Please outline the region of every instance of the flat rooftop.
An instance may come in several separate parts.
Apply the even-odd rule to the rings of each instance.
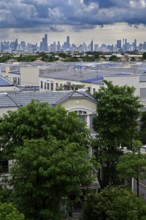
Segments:
[[[136,64],[132,66],[128,66],[128,64],[116,63],[80,63],[75,64],[68,64],[68,68],[64,70],[62,67],[62,69],[58,66],[57,65],[50,69],[41,69],[40,72],[39,76],[43,78],[50,78],[64,80],[82,82],[101,84],[101,81],[102,83],[104,77],[121,76],[126,77],[130,76],[134,76],[143,74],[146,67],[145,65],[145,68],[141,66],[139,65],[141,64]]]

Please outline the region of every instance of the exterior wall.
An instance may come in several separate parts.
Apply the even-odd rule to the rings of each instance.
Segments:
[[[144,107],[144,111],[146,108],[146,82],[140,82],[140,94],[141,102]]]
[[[0,86],[0,92],[14,91],[19,91],[19,89],[17,87],[13,86]]]
[[[20,77],[21,85],[24,86],[39,86],[39,68],[37,67],[20,67]]]
[[[140,86],[139,77],[138,75],[136,76],[119,76],[105,77],[105,80],[109,81],[113,81],[111,82],[115,85],[122,86],[126,85],[135,87],[136,91],[135,89],[135,94],[136,96],[140,96]]]
[[[78,98],[80,99],[70,99],[66,101],[61,104],[63,107],[69,111],[73,111],[78,109],[82,110],[80,109],[87,111],[91,113],[96,113],[97,104],[86,99],[82,99]]]
[[[39,80],[40,91],[47,91],[45,90],[51,91],[55,91],[61,89],[61,87],[69,82],[72,84],[77,85],[82,85],[82,83],[76,81],[72,81],[59,79],[50,78],[40,77]],[[43,86],[40,85],[43,83]],[[48,85],[49,83],[49,87]],[[51,85],[52,84],[54,85]]]
[[[39,81],[40,91],[47,91],[45,90],[51,91],[55,91],[60,88],[64,85],[68,83],[69,82],[74,85],[82,85],[86,87],[88,91],[92,94],[94,94],[94,92],[98,91],[101,85],[97,84],[85,83],[80,82],[71,80],[70,81],[68,80],[57,79],[51,78],[39,77]]]
[[[84,83],[84,84],[87,89],[92,95],[99,90],[102,85],[101,84],[89,83]]]
[[[13,74],[9,73],[8,76],[8,78],[13,84],[18,85],[20,84],[20,75],[18,74]]]
[[[90,101],[87,99],[82,98],[81,100],[81,98],[77,99],[78,98],[74,99],[72,98],[68,100],[67,100],[60,104],[64,107],[64,108],[70,112],[77,112],[79,116],[83,116],[85,117],[85,121],[87,126],[88,129],[89,127],[92,136],[95,136],[96,134],[96,133],[93,128],[93,119],[96,115],[97,103]],[[82,113],[83,111],[83,115]]]

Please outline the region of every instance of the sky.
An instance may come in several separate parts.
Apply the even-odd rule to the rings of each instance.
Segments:
[[[0,0],[0,41],[9,40],[15,40],[17,37],[19,41],[24,40],[33,43],[39,43],[44,34],[48,33],[48,43],[52,43],[59,40],[62,44],[66,39],[66,35],[70,36],[71,43],[79,44],[84,42],[89,43],[92,39],[97,44],[105,43],[108,44],[116,43],[116,39],[123,39],[127,38],[130,43],[136,38],[140,43],[146,41],[146,0]]]

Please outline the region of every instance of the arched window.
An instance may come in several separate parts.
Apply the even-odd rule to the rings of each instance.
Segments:
[[[78,116],[80,119],[86,123],[87,123],[87,112],[82,110],[78,110],[74,111]]]

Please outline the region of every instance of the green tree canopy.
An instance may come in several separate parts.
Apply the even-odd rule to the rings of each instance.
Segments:
[[[146,220],[146,204],[143,198],[139,197],[136,197],[132,192],[127,189],[119,187],[108,187],[104,189],[99,193],[97,194],[92,194],[88,196],[86,201],[85,204],[83,212],[83,220],[113,220]]]
[[[13,158],[13,154],[17,146],[21,146],[26,139],[36,139],[43,138],[48,141],[49,136],[53,136],[60,140],[68,140],[69,142],[73,142],[78,143],[79,147],[80,145],[87,146],[90,140],[89,132],[86,128],[86,126],[73,112],[69,112],[60,106],[54,107],[49,106],[47,103],[41,103],[35,100],[26,106],[24,106],[19,108],[14,112],[11,111],[5,114],[0,120],[0,145],[4,148],[4,152],[8,155],[8,158]]]
[[[18,211],[13,205],[14,204],[8,203],[0,203],[0,219],[3,220],[23,220],[25,219],[23,214]]]
[[[146,53],[145,51],[142,55],[142,60],[146,60]]]
[[[80,201],[80,197],[83,196],[83,191],[82,187],[84,188],[88,187],[92,180],[93,163],[89,157],[86,148],[83,146],[81,146],[77,143],[71,143],[67,140],[58,140],[50,135],[48,140],[41,139],[35,140],[27,140],[22,147],[17,148],[15,155],[16,160],[15,164],[12,169],[11,175],[12,175],[11,185],[14,190],[14,200],[19,208],[25,215],[27,220],[47,220],[45,219],[60,220],[61,218],[61,208],[62,206],[62,211],[66,209],[67,212],[74,201],[70,200],[74,197],[74,199]]]
[[[100,88],[100,89],[95,95],[98,101],[97,108],[97,117],[95,121],[95,128],[98,133],[99,137],[103,140],[104,140],[105,144],[113,146],[118,146],[118,147],[122,144],[126,145],[131,144],[132,140],[136,138],[135,137],[137,130],[138,121],[137,121],[140,115],[140,110],[139,112],[140,106],[141,108],[139,97],[134,96],[134,91],[135,91],[134,87],[124,86],[120,86],[114,85],[110,82],[105,81],[105,86]]]
[[[134,95],[134,88],[127,86],[121,86],[114,85],[110,82],[105,81],[105,86],[100,88],[98,92],[94,94],[98,101],[97,104],[97,116],[94,121],[94,127],[98,134],[94,145],[96,152],[97,160],[101,163],[101,168],[98,173],[98,177],[101,187],[102,188],[110,184],[117,184],[117,175],[116,166],[120,157],[122,153],[121,146],[132,146],[132,142],[137,136],[138,119],[140,115],[140,111],[139,110],[141,106],[140,103],[139,98]]]
[[[111,57],[110,55],[109,61],[118,61],[119,59],[116,55],[112,55]]]
[[[120,157],[120,159],[117,166],[117,170],[119,174],[119,177],[122,179],[135,178],[137,181],[137,196],[139,196],[139,180],[142,179],[146,178],[146,155],[144,154],[140,154],[132,153],[130,154],[126,154]]]

